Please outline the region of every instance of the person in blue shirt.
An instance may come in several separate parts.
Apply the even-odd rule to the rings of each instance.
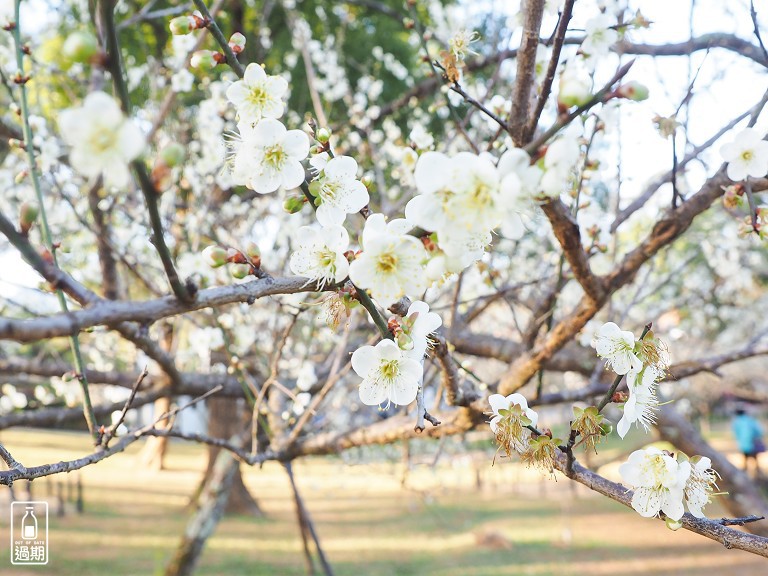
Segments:
[[[753,463],[755,477],[759,478],[760,474],[760,470],[757,457],[759,453],[765,451],[765,446],[762,439],[763,430],[755,418],[750,415],[742,408],[738,408],[735,412],[735,417],[732,423],[732,429],[735,436],[740,451],[744,456],[744,470],[749,473],[749,465],[750,459]]]

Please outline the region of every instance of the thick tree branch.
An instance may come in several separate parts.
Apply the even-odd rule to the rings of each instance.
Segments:
[[[512,96],[512,107],[508,124],[508,131],[515,145],[520,147],[527,143],[525,138],[526,132],[526,125],[529,121],[530,109],[535,72],[536,54],[539,43],[539,38],[544,8],[544,0],[523,0],[521,8],[523,15],[523,24],[521,44],[517,56],[517,71]]]
[[[167,297],[139,302],[123,301],[118,302],[100,301],[85,310],[39,318],[25,320],[5,319],[0,318],[0,339],[10,339],[22,342],[28,342],[48,338],[73,334],[87,328],[102,325],[111,325],[128,321],[151,323],[163,318],[201,309],[210,308],[238,302],[252,303],[261,298],[276,295],[321,291],[314,281],[308,284],[306,278],[299,277],[277,278],[268,277],[241,284],[212,288],[200,291],[195,301],[187,303],[182,302],[173,297]]]

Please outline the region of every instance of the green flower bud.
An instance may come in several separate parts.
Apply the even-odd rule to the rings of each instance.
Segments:
[[[667,527],[671,530],[676,531],[680,529],[683,525],[681,520],[674,520],[668,517],[667,517],[665,521]]]
[[[620,97],[639,102],[645,100],[649,97],[649,89],[644,85],[636,81],[632,81],[622,85],[616,90],[616,94]]]
[[[83,31],[79,31],[73,33],[68,36],[62,47],[62,55],[67,63],[86,63],[90,62],[99,50],[98,42],[95,36],[89,32]]]
[[[37,205],[27,202],[21,203],[19,214],[19,221],[22,234],[27,234],[37,219],[39,212]]]
[[[208,50],[199,50],[193,54],[190,60],[190,66],[195,69],[198,69],[205,72],[208,72],[214,69],[217,63],[214,53]]]
[[[190,15],[175,17],[170,21],[169,26],[170,30],[173,35],[186,35],[197,29],[197,23],[195,18]]]
[[[246,43],[246,39],[244,35],[236,31],[230,38],[228,43],[230,47],[235,54],[241,53],[245,47]]]
[[[401,331],[397,334],[396,340],[398,347],[402,350],[408,351],[413,349],[414,345],[413,339],[406,333]]]
[[[297,213],[301,211],[304,205],[305,201],[304,197],[295,196],[287,198],[284,202],[283,207],[285,211],[291,214]]]
[[[330,130],[326,128],[320,128],[317,132],[316,137],[318,141],[324,144],[328,142],[330,138],[331,134]]]
[[[235,264],[230,267],[230,272],[233,277],[237,279],[242,279],[246,277],[250,274],[251,270],[250,265],[246,264]]]
[[[219,246],[213,245],[207,247],[203,250],[202,254],[207,264],[213,268],[217,268],[226,264],[228,257],[227,250]]]
[[[260,250],[258,246],[253,242],[249,242],[246,246],[245,252],[248,257],[252,260],[260,259]]]
[[[179,165],[184,161],[186,154],[185,148],[180,143],[172,143],[164,147],[160,152],[160,157],[164,164],[169,167],[175,167]]]

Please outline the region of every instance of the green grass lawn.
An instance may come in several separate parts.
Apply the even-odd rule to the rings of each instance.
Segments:
[[[648,520],[561,477],[554,480],[502,458],[492,467],[489,453],[476,452],[470,457],[448,446],[434,468],[424,446],[414,448],[418,461],[403,480],[403,467],[393,446],[377,453],[394,459],[370,464],[347,464],[340,458],[312,459],[295,463],[294,471],[328,557],[338,576],[438,575],[442,576],[483,575],[722,574],[724,570],[743,576],[768,573],[768,562],[744,552],[726,550],[720,545],[684,531],[669,532],[660,521]],[[139,446],[80,472],[34,481],[33,497],[50,500],[50,565],[33,569],[11,566],[8,557],[8,494],[0,498],[0,574],[54,574],[58,576],[119,575],[149,575],[161,572],[177,544],[190,513],[186,505],[206,463],[202,447],[173,442],[164,472],[149,472],[136,468]],[[267,517],[227,516],[207,543],[197,574],[211,575],[295,575],[306,574],[292,496],[284,470],[270,462],[261,469],[246,469],[246,482],[265,512]],[[1,440],[26,466],[73,458],[88,453],[87,437],[73,432],[3,431]],[[80,473],[85,490],[85,514],[77,514],[70,503],[63,518],[56,515],[57,483],[72,480]],[[611,454],[627,446],[610,445],[593,460],[607,463],[603,472],[612,474]],[[26,483],[16,483],[17,498],[25,498]],[[364,458],[354,451],[344,459],[356,463]],[[724,514],[716,504],[708,510],[712,517]]]

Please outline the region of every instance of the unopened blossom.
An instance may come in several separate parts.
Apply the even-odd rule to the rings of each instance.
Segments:
[[[684,514],[683,498],[685,485],[691,474],[691,466],[689,462],[680,463],[668,454],[654,447],[650,447],[632,452],[627,461],[619,467],[619,472],[624,482],[634,488],[631,505],[642,517],[653,517],[661,512],[673,520],[679,520]]]
[[[262,67],[254,62],[247,66],[242,80],[237,81],[228,87],[226,94],[227,99],[236,107],[240,122],[253,124],[257,123],[263,118],[271,118],[276,119],[281,117],[284,111],[283,98],[289,88],[286,80],[279,76],[268,76]]]
[[[635,344],[635,338],[632,332],[621,330],[614,322],[606,322],[598,331],[594,337],[591,344],[599,356],[605,359],[607,366],[620,375],[626,374],[632,369],[639,371],[642,367],[642,363],[634,352]]]
[[[752,128],[748,128],[735,135],[734,141],[724,145],[720,148],[720,154],[727,164],[727,176],[734,181],[743,180],[750,176],[756,178],[764,177],[768,172],[768,141],[763,140],[763,134]]]
[[[273,192],[279,188],[291,189],[300,186],[305,177],[304,169],[301,163],[309,153],[309,137],[301,130],[287,130],[284,125],[277,120],[265,118],[253,128],[243,123],[239,124],[240,136],[231,144],[234,151],[231,161],[233,182],[247,187],[261,194]]]
[[[125,187],[129,181],[129,163],[141,154],[146,144],[144,136],[141,131],[132,121],[127,119],[116,101],[104,92],[92,92],[86,98],[81,107],[68,109],[61,112],[58,122],[62,137],[72,148],[69,157],[72,167],[86,177],[95,178],[103,175],[106,186]]]
[[[297,232],[297,250],[291,255],[290,268],[293,273],[318,281],[321,288],[327,283],[339,283],[347,277],[349,269],[348,261],[344,255],[349,243],[348,233],[343,227],[335,225],[318,229],[306,226],[299,228]]]
[[[410,305],[406,316],[401,323],[401,327],[411,340],[413,347],[406,351],[406,355],[417,360],[422,360],[429,345],[428,337],[442,325],[442,320],[437,313],[429,311],[429,305],[422,301],[414,301]]]
[[[711,459],[701,456],[696,456],[690,460],[691,468],[691,473],[686,483],[684,490],[684,498],[689,511],[694,516],[700,518],[704,518],[703,508],[710,500],[711,495],[716,487],[717,475],[715,471],[711,469]]]
[[[506,396],[499,394],[492,394],[488,400],[494,417],[488,422],[500,445],[504,448],[508,455],[513,451],[521,452],[525,450],[528,444],[530,436],[526,430],[526,426],[536,426],[538,422],[538,414],[528,407],[527,401],[523,395],[518,393],[514,393]]]
[[[356,178],[358,166],[356,161],[348,156],[339,156],[329,160],[324,166],[319,179],[314,181],[310,185],[310,191],[316,199],[317,208],[316,217],[322,226],[342,225],[347,215],[358,212],[369,203],[369,194],[364,184]]]
[[[404,352],[391,340],[384,339],[375,346],[363,346],[354,352],[351,359],[351,363],[354,370],[363,379],[359,388],[359,395],[362,402],[367,405],[376,406],[386,401],[401,405],[406,405],[412,402],[416,397],[423,370],[420,362],[406,356]]]
[[[368,217],[363,234],[363,251],[350,266],[349,275],[354,284],[360,288],[369,290],[374,298],[385,308],[391,305],[405,295],[418,295],[427,288],[426,278],[423,270],[426,257],[426,253],[422,244],[419,240],[402,232],[399,222],[385,223],[383,215],[377,214]]]

